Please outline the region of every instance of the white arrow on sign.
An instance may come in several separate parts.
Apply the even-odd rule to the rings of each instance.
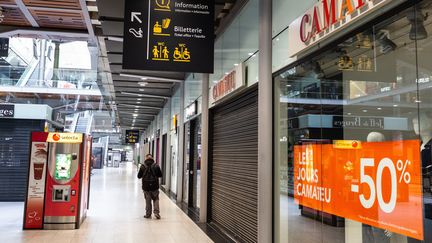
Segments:
[[[131,22],[134,22],[134,18],[135,19],[140,23],[142,23],[142,20],[138,17],[142,15],[141,14],[140,12],[131,12]]]

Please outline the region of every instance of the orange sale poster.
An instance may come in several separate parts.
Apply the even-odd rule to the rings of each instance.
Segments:
[[[349,219],[421,240],[424,238],[423,226],[422,183],[420,148],[420,142],[417,140],[380,142],[361,143],[361,146],[352,149],[334,144],[306,144],[294,146],[294,187],[295,201],[300,205]]]

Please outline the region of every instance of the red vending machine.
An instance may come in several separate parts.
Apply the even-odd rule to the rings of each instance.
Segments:
[[[90,180],[90,169],[92,145],[92,140],[91,136],[77,133],[55,133],[33,132],[31,136],[31,147],[27,197],[26,198],[24,220],[24,229],[78,229],[84,220],[87,214],[89,196]]]

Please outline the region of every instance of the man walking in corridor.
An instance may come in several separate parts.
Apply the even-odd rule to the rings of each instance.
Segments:
[[[144,164],[142,164],[138,173],[138,178],[142,180],[142,188],[144,192],[144,195],[146,203],[146,213],[144,218],[150,218],[152,213],[152,202],[153,200],[154,214],[157,220],[161,218],[160,214],[159,201],[159,179],[163,176],[160,167],[154,162],[152,154],[147,154]]]

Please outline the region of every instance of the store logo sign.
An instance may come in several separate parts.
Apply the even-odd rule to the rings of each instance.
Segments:
[[[0,118],[2,117],[13,118],[15,113],[15,107],[14,105],[4,104],[0,104]]]
[[[291,57],[308,48],[314,44],[328,37],[352,23],[366,16],[391,1],[389,0],[320,0],[302,16],[293,21],[289,27],[289,52]]]
[[[48,135],[47,142],[54,143],[82,143],[83,139],[83,135],[78,133],[49,133]]]
[[[238,65],[235,69],[228,73],[211,88],[211,103],[215,103],[219,101],[223,98],[226,97],[231,94],[235,91],[245,86],[245,83],[243,79],[243,65]]]
[[[186,114],[186,118],[189,119],[193,117],[198,114],[198,102],[196,101],[194,102],[190,105],[187,107],[185,112]]]

